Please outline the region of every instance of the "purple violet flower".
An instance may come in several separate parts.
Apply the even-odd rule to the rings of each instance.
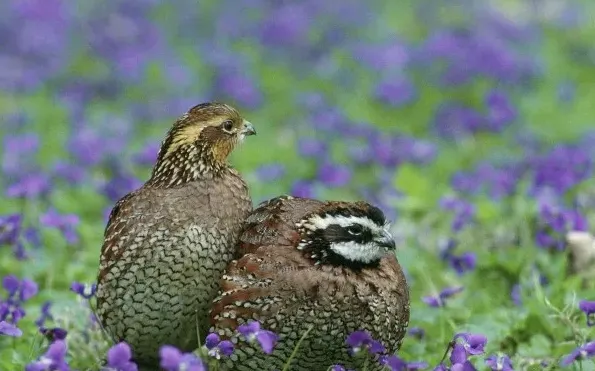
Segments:
[[[458,363],[454,364],[450,367],[450,371],[477,371],[477,370],[470,361],[466,361],[463,363]]]
[[[464,346],[460,344],[456,344],[451,352],[450,359],[452,365],[450,369],[451,371],[455,370],[456,371],[469,371],[476,370],[474,366],[470,362],[467,358],[467,353]]]
[[[467,359],[467,353],[465,350],[464,346],[460,344],[455,344],[451,352],[450,359],[453,365],[454,364],[459,363],[463,363],[468,360]]]
[[[293,196],[298,197],[302,197],[306,198],[313,197],[315,193],[314,188],[312,182],[304,180],[298,180],[292,185],[290,194]]]
[[[453,254],[449,258],[449,263],[455,270],[459,276],[469,271],[471,271],[475,268],[477,260],[475,252],[465,252],[458,256]]]
[[[376,354],[380,354],[385,352],[385,347],[378,341],[372,338],[370,334],[366,331],[362,330],[358,330],[353,332],[347,336],[346,340],[346,344],[348,345],[350,354],[354,354],[358,353],[363,350],[367,350],[372,355]]]
[[[250,323],[243,325],[239,326],[237,330],[241,334],[245,337],[248,342],[252,342],[257,341],[264,353],[268,354],[272,353],[274,347],[279,337],[274,332],[267,330],[261,329],[260,323],[256,321],[251,321]]]
[[[137,365],[131,361],[132,356],[132,352],[130,347],[126,342],[121,342],[116,344],[109,349],[107,353],[107,366],[106,370],[113,371],[137,371],[138,369]]]
[[[394,107],[399,107],[411,102],[417,97],[417,91],[415,85],[407,79],[403,79],[395,82],[391,81],[384,81],[378,84],[375,91],[375,95],[378,100]]]
[[[0,216],[0,245],[13,245],[17,243],[17,240],[22,228],[22,214],[8,214],[10,215]]]
[[[269,182],[277,180],[282,177],[286,174],[286,170],[285,166],[279,163],[274,163],[270,164],[261,165],[256,171],[256,175],[259,180],[263,182]]]
[[[34,153],[38,150],[40,140],[38,134],[34,133],[25,133],[20,135],[5,135],[3,142],[3,153],[1,167],[4,174],[15,176],[21,175],[24,169],[28,169],[31,161],[30,155]]]
[[[315,138],[306,137],[298,138],[298,144],[297,142],[298,149],[298,153],[303,157],[323,158],[326,154],[328,150],[326,143]]]
[[[464,290],[462,286],[460,287],[451,287],[441,290],[437,297],[435,296],[426,296],[422,298],[425,303],[432,307],[443,307],[446,303],[445,299],[446,299]]]
[[[463,199],[454,197],[443,197],[440,201],[440,205],[443,209],[454,212],[455,216],[451,226],[452,230],[456,232],[460,231],[474,220],[476,211],[475,205]]]
[[[395,70],[400,71],[405,67],[410,59],[411,52],[406,44],[397,40],[391,40],[390,44],[384,43],[371,44],[367,43],[356,45],[352,53],[354,59],[365,66],[377,71]]]
[[[520,306],[522,305],[521,296],[521,288],[520,284],[516,284],[512,287],[511,294],[511,298],[514,304],[518,306]]]
[[[42,306],[41,309],[41,313],[39,317],[35,322],[36,325],[41,328],[45,323],[48,320],[53,320],[53,316],[51,315],[50,310],[52,304],[50,301],[46,301]]]
[[[16,182],[8,186],[6,190],[6,196],[13,198],[34,198],[46,194],[50,191],[51,185],[48,175],[40,172],[35,172],[24,176]]]
[[[342,365],[333,365],[330,371],[353,371],[355,370],[347,369]]]
[[[595,325],[595,301],[580,300],[579,305],[579,309],[583,312],[585,313],[587,321],[587,326],[591,327]]]
[[[355,144],[351,146],[347,149],[348,155],[353,162],[359,165],[366,164],[372,162],[374,158],[373,151],[369,144]]]
[[[67,351],[67,346],[65,341],[59,340],[50,344],[45,354],[41,356],[38,360],[27,365],[25,369],[27,371],[70,371],[70,368],[65,360],[65,358]]]
[[[571,188],[593,175],[593,159],[589,154],[582,146],[562,145],[557,145],[546,154],[535,158],[530,163],[533,175],[533,186],[536,190],[548,188],[561,195]]]
[[[14,63],[14,69],[11,73],[0,76],[0,84],[6,91],[28,91],[41,85],[49,78],[64,69],[67,63],[66,59],[67,53],[66,49],[71,21],[64,11],[64,6],[57,0],[42,1],[38,0],[29,0],[7,3],[8,8],[2,9],[12,15],[8,25],[10,30],[15,32],[9,41],[3,44],[9,58],[3,62],[9,64],[4,69]]]
[[[584,231],[588,230],[587,220],[582,214],[575,210],[567,209],[554,204],[550,201],[542,201],[538,200],[539,208],[539,218],[540,226],[535,235],[536,245],[546,248],[555,248],[561,251],[565,246],[564,236],[569,230]]]
[[[487,342],[487,338],[483,335],[479,334],[463,333],[458,333],[454,338],[455,340],[459,339],[463,339],[463,345],[464,349],[468,354],[473,355],[478,355],[484,353],[484,348]]]
[[[140,187],[142,183],[139,179],[132,175],[127,173],[122,169],[117,168],[115,172],[114,176],[106,182],[103,186],[101,190],[106,197],[114,203],[128,193]]]
[[[22,336],[22,330],[21,330],[14,325],[5,321],[0,321],[0,335],[5,335],[13,337],[18,337]]]
[[[135,163],[140,164],[138,165],[152,166],[155,164],[160,147],[160,142],[149,142],[144,146],[142,150],[133,156]]]
[[[79,241],[79,237],[76,228],[80,224],[80,219],[78,215],[72,214],[61,214],[57,212],[54,208],[49,208],[46,213],[40,216],[40,222],[43,226],[53,228],[60,230],[67,243],[71,244],[75,244]]]
[[[232,342],[228,340],[221,341],[219,337],[216,333],[210,333],[205,340],[205,345],[208,350],[209,356],[219,359],[223,356],[224,357],[228,357],[232,354],[234,350],[234,346]]]
[[[172,346],[167,345],[161,347],[159,352],[160,356],[160,366],[167,371],[208,371],[203,361],[192,353],[183,353],[178,349]]]
[[[384,366],[388,369],[392,371],[404,371],[408,370],[407,364],[405,361],[398,357],[394,355],[384,355],[379,358],[379,363]]]
[[[63,179],[72,185],[76,185],[81,183],[87,175],[87,171],[84,166],[73,164],[63,161],[59,161],[54,164],[53,169],[54,174],[58,177]]]
[[[574,350],[568,355],[561,360],[560,365],[563,366],[567,366],[571,364],[575,361],[593,357],[595,354],[595,342],[590,342],[578,347]]]
[[[23,236],[28,243],[37,248],[41,246],[41,240],[40,233],[38,228],[28,227],[23,232]]]
[[[346,126],[347,119],[344,114],[340,109],[333,107],[325,107],[327,109],[316,112],[312,114],[310,119],[315,129],[322,132],[331,133],[335,134],[336,132],[340,132],[341,129]]]
[[[8,275],[3,278],[3,286],[5,290],[9,293],[9,300],[18,297],[18,302],[23,302],[31,298],[37,294],[38,290],[38,285],[33,281],[27,278],[20,280],[14,275]]]
[[[425,369],[428,367],[428,363],[427,362],[419,361],[416,361],[412,362],[408,362],[406,366],[407,370],[413,371],[414,370],[420,370]]]
[[[472,171],[461,171],[455,172],[451,179],[451,184],[454,189],[469,195],[473,195],[477,194],[481,191],[485,191],[493,198],[498,199],[510,195],[516,191],[518,181],[522,175],[519,165],[514,163],[504,166],[497,166],[491,163],[481,163]]]
[[[543,230],[538,230],[535,235],[535,241],[538,246],[545,248],[550,248],[554,247],[560,250],[563,248],[563,242],[557,239],[548,232]]]
[[[426,164],[431,162],[437,157],[438,149],[436,145],[430,141],[418,138],[413,138],[401,137],[396,140],[395,146],[402,147],[402,151],[401,149],[403,159],[414,164]]]
[[[77,163],[82,166],[89,167],[98,165],[104,161],[110,154],[113,144],[109,143],[106,143],[106,138],[102,136],[101,130],[93,127],[89,124],[79,125],[76,131],[75,129],[68,140],[68,148]]]
[[[350,170],[347,166],[339,164],[334,164],[329,162],[325,162],[319,167],[317,175],[317,179],[327,186],[332,187],[340,187],[344,186],[349,183],[352,177],[352,174]]]
[[[446,103],[439,107],[436,112],[434,120],[434,129],[441,137],[448,138],[460,138],[477,132],[485,127],[485,118],[473,108],[463,106],[453,103]]]
[[[8,295],[7,299],[3,301],[0,300],[0,321],[4,321],[10,319],[11,323],[16,324],[24,317],[26,313],[22,306],[23,303],[38,293],[38,285],[33,280],[27,279],[19,280],[15,275],[8,275],[3,278],[2,284],[3,288],[7,291]]]
[[[38,285],[34,281],[25,278],[21,282],[19,296],[19,300],[22,302],[27,301],[38,293]]]
[[[223,94],[233,100],[239,103],[240,105],[254,109],[260,106],[263,101],[262,93],[256,84],[253,78],[231,71],[227,71],[218,75],[217,85]]]
[[[41,327],[39,330],[42,335],[50,342],[53,342],[57,340],[64,340],[68,334],[67,330],[60,328],[49,328]]]
[[[492,90],[485,96],[485,103],[488,109],[487,117],[491,130],[498,132],[513,121],[517,115],[516,109],[513,106],[506,94],[502,91]]]
[[[93,297],[96,293],[97,287],[96,283],[94,283],[90,285],[78,282],[73,282],[71,285],[70,290],[82,297],[86,299],[89,299]]]
[[[458,241],[453,238],[444,238],[446,239],[441,239],[438,244],[439,252],[439,256],[441,260],[448,261],[453,254],[454,251],[458,245]]]
[[[416,338],[420,340],[424,338],[425,336],[425,330],[419,327],[410,327],[408,331],[408,335]]]
[[[306,41],[311,23],[313,23],[313,18],[306,4],[294,3],[288,3],[286,4],[281,4],[273,9],[271,13],[266,17],[261,31],[261,38],[264,43],[276,46],[280,46],[299,45]]]
[[[510,358],[506,355],[496,356],[498,355],[492,355],[485,359],[485,364],[493,371],[514,371]]]
[[[2,283],[3,288],[8,292],[9,299],[12,299],[14,297],[18,290],[20,285],[20,280],[14,275],[8,275],[3,278]]]

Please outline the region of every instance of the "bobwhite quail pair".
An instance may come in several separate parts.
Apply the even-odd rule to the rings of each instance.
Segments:
[[[409,320],[409,297],[407,283],[394,253],[395,243],[387,228],[384,215],[378,208],[363,202],[328,202],[284,196],[267,201],[254,210],[245,182],[227,163],[227,156],[245,136],[255,134],[253,127],[230,106],[217,103],[206,103],[194,107],[173,125],[162,144],[151,178],[139,189],[123,197],[113,208],[106,228],[98,278],[97,313],[102,325],[115,340],[129,342],[138,365],[156,369],[160,345],[173,345],[185,351],[193,351],[198,345],[197,330],[203,337],[209,329],[237,343],[237,349],[221,366],[221,370],[266,370],[281,369],[301,339],[297,354],[293,355],[290,370],[323,370],[335,362],[357,369],[362,365],[347,353],[345,338],[352,331],[364,329],[386,346],[390,354],[399,349]],[[263,327],[279,334],[279,340],[272,355],[265,355],[252,344],[238,340],[237,327],[257,319]]]

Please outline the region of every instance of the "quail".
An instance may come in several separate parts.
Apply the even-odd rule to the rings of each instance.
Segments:
[[[394,253],[395,242],[388,229],[383,211],[365,202],[322,201],[288,196],[281,196],[260,204],[247,218],[239,240],[236,258],[228,266],[222,278],[220,295],[214,300],[210,315],[212,332],[237,344],[236,350],[230,358],[223,360],[222,370],[281,370],[301,339],[300,345],[291,362],[289,370],[326,370],[331,364],[342,364],[349,369],[362,369],[364,358],[350,356],[345,344],[346,337],[355,330],[364,330],[386,346],[388,352],[393,353],[399,349],[408,325],[410,309],[409,289],[404,274]],[[257,320],[263,328],[278,333],[279,339],[271,356],[260,352],[253,343],[243,341],[236,329]],[[374,370],[383,368],[372,361],[366,369]]]
[[[194,106],[173,124],[162,143],[150,177],[142,186],[120,199],[112,209],[104,234],[98,276],[96,313],[101,324],[114,341],[125,341],[132,347],[134,360],[141,366],[150,369],[159,365],[158,352],[161,345],[169,344],[190,352],[198,347],[198,334],[208,331],[208,315],[211,302],[218,293],[220,279],[226,266],[232,259],[243,223],[253,206],[246,184],[237,171],[227,163],[228,155],[245,137],[256,133],[251,123],[243,119],[235,108],[222,103],[210,102]]]

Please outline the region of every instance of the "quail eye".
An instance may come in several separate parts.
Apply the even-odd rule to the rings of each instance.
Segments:
[[[231,132],[233,128],[233,122],[228,120],[229,121],[225,121],[222,125],[223,130],[228,131],[226,132]]]
[[[347,228],[348,233],[352,235],[360,235],[363,231],[363,229],[361,225],[355,224],[348,227]]]

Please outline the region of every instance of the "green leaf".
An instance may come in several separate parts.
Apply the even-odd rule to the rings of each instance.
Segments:
[[[530,354],[534,357],[545,357],[549,356],[552,344],[548,338],[542,334],[539,333],[532,336],[530,340],[529,344],[524,347],[520,347],[527,353],[525,354]]]
[[[500,205],[491,200],[486,197],[481,198],[475,202],[476,210],[476,217],[478,222],[488,224],[495,221],[499,220],[501,216],[501,209]]]
[[[420,168],[410,164],[403,164],[397,171],[394,180],[394,184],[397,189],[403,192],[406,196],[410,198],[409,202],[420,208],[428,208],[434,205],[437,200],[437,196],[440,194],[436,188],[434,183]]]

